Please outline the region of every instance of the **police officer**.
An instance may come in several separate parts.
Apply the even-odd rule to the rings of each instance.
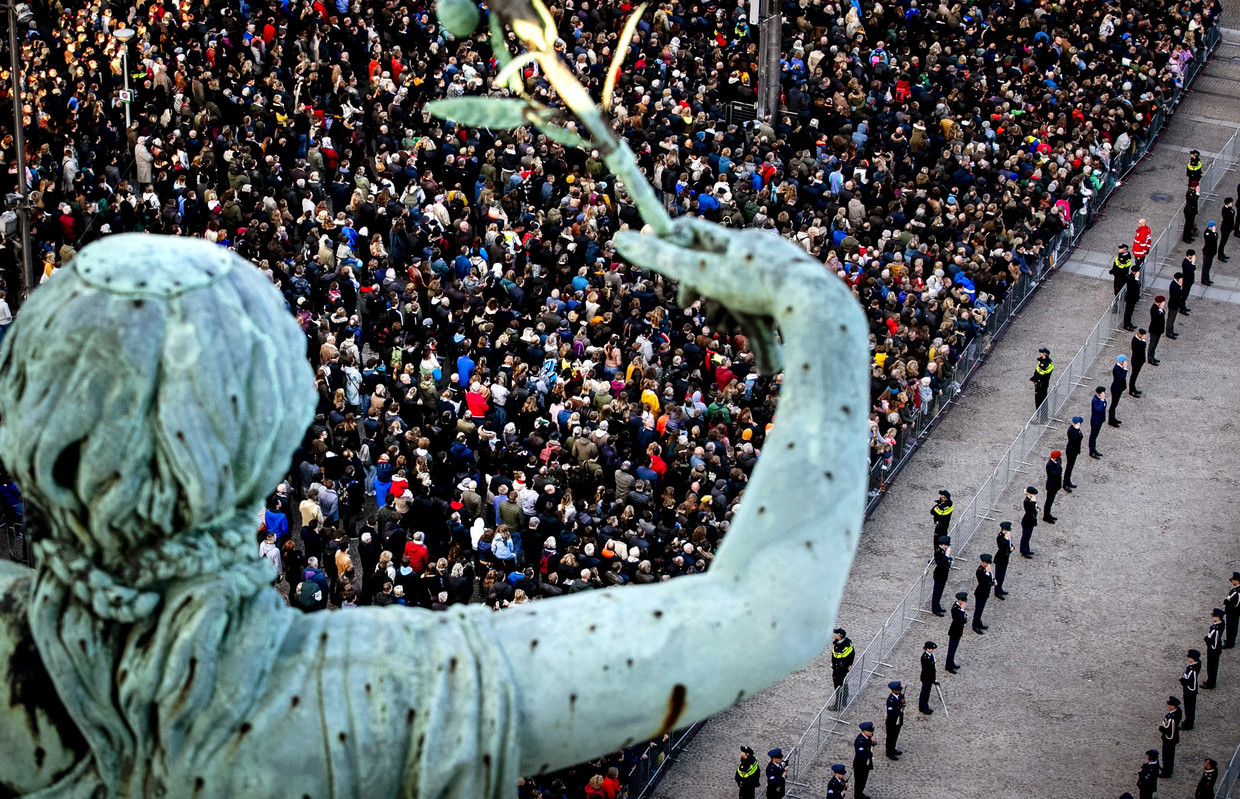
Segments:
[[[1179,697],[1170,696],[1167,701],[1167,711],[1160,725],[1160,729],[1162,744],[1162,770],[1159,774],[1160,778],[1168,778],[1172,776],[1174,768],[1175,748],[1179,742],[1180,724],[1182,716]]]
[[[1195,713],[1199,687],[1199,675],[1201,668],[1201,659],[1200,652],[1194,648],[1187,651],[1187,662],[1183,675],[1178,679],[1182,686],[1183,700],[1183,721],[1180,728],[1185,731],[1193,729],[1195,721]]]
[[[1113,278],[1113,290],[1116,295],[1127,283],[1129,274],[1134,263],[1128,245],[1120,243],[1117,247],[1117,252],[1109,271]]]
[[[1204,165],[1201,160],[1199,151],[1194,149],[1190,151],[1190,156],[1187,164],[1186,173],[1189,187],[1192,188],[1199,184],[1202,176]]]
[[[860,733],[856,737],[854,741],[854,753],[853,768],[855,787],[854,799],[867,799],[864,791],[870,772],[873,768],[873,760],[872,751],[874,744],[873,736],[874,726],[872,722],[867,721],[859,724]]]
[[[936,663],[934,654],[937,647],[935,641],[925,641],[920,661],[921,670],[919,679],[921,688],[919,696],[919,712],[929,715],[934,712],[929,703],[930,696],[932,687],[938,684]]]
[[[1023,515],[1021,520],[1022,534],[1020,541],[1020,551],[1023,558],[1031,559],[1035,553],[1030,548],[1031,538],[1038,521],[1037,488],[1029,485],[1026,489],[1023,501]]]
[[[846,679],[855,658],[854,647],[844,628],[836,628],[833,632],[832,661],[831,663],[833,684],[836,690],[836,709],[842,709],[848,705],[848,688],[846,684]]]
[[[1131,340],[1131,373],[1129,378],[1128,391],[1129,395],[1135,398],[1140,398],[1142,393],[1136,386],[1136,382],[1141,370],[1147,361],[1147,331],[1142,328],[1137,330]]]
[[[1199,197],[1196,185],[1190,185],[1185,196],[1184,216],[1185,224],[1182,239],[1183,243],[1191,243],[1197,234],[1196,222],[1195,222],[1198,212]]]
[[[1225,613],[1225,641],[1222,647],[1226,649],[1235,647],[1240,617],[1240,571],[1235,571],[1231,576],[1231,586],[1223,605]]]
[[[1150,748],[1146,753],[1146,761],[1141,767],[1138,774],[1137,786],[1140,799],[1153,799],[1154,794],[1157,790],[1157,785],[1159,772],[1158,751]]]
[[[1223,610],[1215,607],[1212,611],[1212,622],[1208,632],[1204,639],[1207,645],[1206,662],[1206,681],[1200,686],[1204,689],[1214,689],[1216,685],[1217,674],[1224,634],[1224,626],[1223,622],[1224,614]]]
[[[1098,460],[1102,455],[1097,449],[1096,445],[1101,426],[1105,423],[1107,411],[1106,390],[1104,386],[1096,386],[1095,394],[1091,401],[1091,430],[1088,443],[1089,456]]]
[[[1035,371],[1029,380],[1034,383],[1035,391],[1035,410],[1042,407],[1048,393],[1050,379],[1054,368],[1049,349],[1043,347],[1038,350],[1039,355],[1035,365]]]
[[[1117,418],[1116,413],[1121,396],[1127,390],[1128,376],[1127,355],[1119,354],[1116,358],[1116,362],[1112,369],[1111,400],[1108,425],[1118,428],[1123,422]]]
[[[846,767],[842,764],[835,764],[830,767],[833,773],[831,780],[828,783],[826,795],[827,799],[844,799],[848,784],[846,773]]]
[[[891,692],[886,701],[885,751],[887,759],[896,760],[903,752],[897,748],[897,743],[904,720],[905,701],[902,690],[902,683],[898,681],[892,681],[887,684]]]
[[[1206,758],[1204,761],[1203,773],[1196,787],[1194,795],[1194,799],[1215,799],[1216,793],[1216,785],[1218,777],[1218,771],[1217,762],[1210,758]]]
[[[940,489],[938,498],[930,511],[934,522],[934,532],[931,546],[937,546],[937,541],[939,537],[947,535],[954,507],[951,498],[950,491]]]
[[[782,749],[776,748],[768,751],[769,762],[765,770],[767,781],[766,795],[767,799],[782,799],[786,793],[786,777],[787,767],[783,760]]]
[[[1081,427],[1084,419],[1080,416],[1074,416],[1067,431],[1066,460],[1063,487],[1066,492],[1071,493],[1077,486],[1072,480],[1072,474],[1075,463],[1080,454],[1084,437]]]
[[[932,612],[936,615],[941,617],[946,615],[946,611],[942,607],[941,603],[943,591],[950,572],[952,561],[950,544],[951,540],[950,536],[944,535],[938,537],[934,558],[932,602]]]
[[[980,635],[989,627],[982,622],[982,615],[995,583],[992,567],[993,557],[990,553],[984,553],[979,556],[979,564],[975,572],[976,584],[974,595],[976,602],[976,609],[973,616],[972,625],[973,631]]]
[[[964,591],[960,591],[955,596],[956,600],[951,609],[951,620],[948,634],[949,644],[946,667],[947,671],[954,674],[958,672],[959,668],[955,661],[955,655],[966,624],[968,620],[968,615],[965,609],[967,605],[968,594]]]
[[[1061,463],[1061,452],[1053,449],[1045,466],[1046,476],[1045,488],[1047,493],[1047,497],[1042,513],[1042,521],[1051,524],[1056,524],[1057,518],[1051,514],[1051,510],[1054,500],[1063,483],[1063,471]]]
[[[1004,600],[1009,592],[1003,587],[1011,553],[1015,547],[1011,539],[1012,522],[1003,520],[1000,524],[1000,529],[996,539],[996,549],[993,560],[995,567],[995,589],[994,594],[997,599]]]
[[[759,768],[753,750],[747,746],[742,746],[740,763],[734,776],[735,781],[738,786],[740,799],[755,799],[757,790],[760,785],[760,777]]]

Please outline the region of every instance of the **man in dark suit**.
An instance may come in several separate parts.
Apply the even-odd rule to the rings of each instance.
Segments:
[[[929,703],[931,688],[937,684],[937,672],[934,652],[937,647],[934,641],[925,641],[920,663],[921,667],[920,680],[921,688],[919,698],[919,712],[929,715],[934,712]]]
[[[1022,529],[1022,534],[1020,542],[1020,551],[1023,558],[1032,558],[1034,554],[1030,548],[1031,538],[1038,521],[1037,489],[1033,486],[1028,486],[1023,499],[1023,513],[1021,521]]]
[[[1219,233],[1216,222],[1212,220],[1207,223],[1203,236],[1204,241],[1202,252],[1202,284],[1206,286],[1214,285],[1210,278],[1213,262],[1218,250]]]
[[[1127,387],[1128,377],[1127,356],[1121,353],[1117,358],[1112,371],[1113,379],[1110,387],[1111,393],[1111,405],[1109,415],[1108,424],[1113,427],[1119,427],[1123,422],[1117,418],[1116,413],[1120,398]]]
[[[1183,276],[1183,299],[1180,309],[1180,313],[1187,317],[1191,315],[1191,309],[1186,305],[1191,296],[1191,290],[1196,282],[1197,255],[1196,250],[1189,248],[1181,264],[1181,272]]]
[[[1091,402],[1091,431],[1089,437],[1089,456],[1096,459],[1101,458],[1101,453],[1097,449],[1096,445],[1100,427],[1106,422],[1107,412],[1106,389],[1102,386],[1097,386]]]
[[[951,673],[955,673],[960,669],[955,660],[955,655],[965,626],[968,621],[968,615],[965,609],[967,605],[968,594],[964,591],[956,593],[956,601],[951,609],[951,622],[949,628],[949,646],[946,666],[946,670]]]
[[[1055,524],[1057,519],[1051,512],[1052,505],[1058,492],[1063,486],[1063,471],[1061,463],[1061,451],[1053,450],[1045,466],[1046,476],[1045,488],[1047,495],[1043,510],[1042,521],[1051,524]]]
[[[1014,547],[1011,537],[1012,522],[1003,520],[1000,524],[1000,530],[996,538],[996,550],[994,555],[995,573],[995,597],[1003,601],[1009,592],[1003,588],[1011,553]]]
[[[1175,330],[1174,326],[1177,315],[1183,311],[1185,298],[1184,279],[1182,272],[1176,272],[1171,283],[1168,288],[1166,335],[1167,339],[1175,339],[1179,337]]]
[[[1124,302],[1124,317],[1123,326],[1126,331],[1132,331],[1136,329],[1132,320],[1132,316],[1141,293],[1141,275],[1139,266],[1134,265],[1129,271],[1126,283]]]
[[[1229,260],[1225,253],[1226,244],[1236,228],[1237,216],[1233,198],[1229,197],[1224,199],[1224,204],[1221,212],[1222,216],[1220,231],[1220,240],[1218,252],[1218,260],[1225,263]]]
[[[1140,372],[1147,360],[1147,331],[1141,327],[1134,335],[1131,341],[1131,368],[1128,387],[1128,393],[1135,398],[1142,397],[1142,392],[1136,388],[1136,382]]]
[[[1167,312],[1166,307],[1166,298],[1162,295],[1157,295],[1150,310],[1150,324],[1149,328],[1150,338],[1147,358],[1150,365],[1157,366],[1160,362],[1156,357],[1156,348],[1166,329]]]
[[[1079,416],[1074,416],[1067,432],[1066,465],[1064,476],[1064,490],[1070,493],[1077,487],[1072,481],[1072,473],[1077,458],[1080,454],[1084,435],[1081,429],[1083,418]]]
[[[948,536],[944,535],[938,538],[934,558],[932,602],[932,612],[938,616],[945,616],[946,612],[941,605],[943,591],[950,572],[952,561],[950,545],[952,539]]]

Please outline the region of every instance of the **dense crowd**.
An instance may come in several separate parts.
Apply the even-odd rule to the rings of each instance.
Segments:
[[[563,147],[533,132],[463,128],[433,119],[423,108],[430,99],[507,91],[491,85],[499,66],[486,38],[454,39],[440,31],[429,4],[415,0],[242,0],[239,4],[34,2],[34,20],[22,34],[26,131],[36,262],[44,280],[96,238],[128,230],[201,237],[235,250],[272,278],[306,333],[306,356],[318,370],[319,413],[264,517],[260,553],[281,567],[293,603],[309,610],[351,604],[442,606],[473,601],[501,607],[571,592],[666,579],[707,569],[775,414],[779,382],[756,373],[744,336],[715,328],[702,304],[678,308],[673,286],[618,259],[609,240],[616,230],[642,222],[596,152]],[[744,3],[656,2],[639,25],[612,107],[616,122],[670,212],[772,230],[798,243],[853,286],[869,317],[873,343],[871,437],[874,460],[890,457],[895,438],[952,380],[955,360],[1011,286],[1074,212],[1088,208],[1111,162],[1134,147],[1150,117],[1171,95],[1220,10],[1216,2],[940,2],[800,2],[784,2],[781,114],[773,120],[730,124],[732,105],[755,99],[757,35]],[[564,57],[582,81],[597,91],[631,4],[553,1]],[[523,795],[615,796],[635,754],[592,770],[523,785]],[[20,283],[13,245],[5,243],[0,264],[10,301]],[[546,81],[530,66],[520,76],[532,96],[550,94]],[[6,128],[0,147],[4,163],[14,164],[14,137]],[[134,99],[120,103],[126,65]],[[112,34],[124,26],[138,33],[124,45]],[[12,213],[0,220],[11,243]]]

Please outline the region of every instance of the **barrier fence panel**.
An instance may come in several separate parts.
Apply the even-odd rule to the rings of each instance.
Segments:
[[[1240,799],[1240,777],[1240,746],[1237,746],[1230,760],[1226,765],[1225,769],[1218,781],[1215,794],[1216,799]]]

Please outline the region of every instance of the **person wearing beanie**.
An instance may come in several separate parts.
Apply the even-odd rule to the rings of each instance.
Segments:
[[[1183,702],[1183,722],[1181,726],[1181,730],[1190,730],[1194,727],[1196,705],[1199,686],[1199,675],[1201,668],[1201,662],[1200,652],[1194,648],[1187,651],[1187,663],[1183,674],[1179,680],[1182,686]]]
[[[1147,352],[1147,362],[1153,366],[1159,366],[1160,362],[1156,357],[1157,346],[1166,331],[1167,317],[1167,304],[1165,296],[1159,294],[1155,298],[1150,310],[1150,322],[1149,326],[1150,340]]]
[[[1158,778],[1160,770],[1158,749],[1148,749],[1146,753],[1146,760],[1139,770],[1137,781],[1138,794],[1141,799],[1152,799],[1157,790]]]
[[[1058,492],[1063,486],[1063,470],[1061,462],[1061,454],[1060,450],[1053,450],[1045,466],[1046,476],[1045,487],[1047,494],[1042,517],[1042,521],[1051,524],[1055,524],[1058,518],[1051,514],[1052,505]]]
[[[1180,706],[1181,700],[1174,696],[1169,696],[1167,702],[1167,711],[1160,725],[1160,731],[1162,743],[1162,770],[1159,774],[1160,778],[1168,778],[1172,776],[1174,768],[1175,750],[1179,742],[1182,713]]]
[[[1206,681],[1200,686],[1207,690],[1216,688],[1217,675],[1224,634],[1224,626],[1223,622],[1224,614],[1223,610],[1219,608],[1214,608],[1211,613],[1212,621],[1207,634],[1204,639],[1207,645],[1206,660]]]
[[[1118,428],[1123,422],[1117,418],[1116,414],[1121,396],[1126,391],[1128,382],[1127,355],[1121,354],[1116,357],[1116,362],[1112,370],[1112,380],[1110,388],[1111,394],[1111,403],[1108,421],[1108,425]]]
[[[951,621],[948,634],[949,644],[946,666],[947,671],[954,674],[958,672],[959,667],[955,660],[955,656],[965,625],[968,621],[968,615],[966,611],[968,595],[965,591],[960,591],[955,595],[956,601],[951,608]]]
[[[1095,394],[1091,401],[1091,429],[1088,444],[1090,458],[1098,459],[1103,456],[1097,449],[1097,441],[1101,426],[1105,423],[1107,416],[1107,407],[1106,390],[1104,386],[1096,386]]]
[[[1222,648],[1226,649],[1235,648],[1238,629],[1240,625],[1240,571],[1234,571],[1231,576],[1229,591],[1224,601],[1223,608],[1225,612],[1225,641]]]
[[[1128,394],[1134,398],[1142,397],[1142,392],[1136,388],[1136,381],[1142,368],[1147,360],[1147,332],[1144,328],[1140,328],[1134,334],[1131,340],[1131,366],[1128,387]]]
[[[1080,416],[1073,416],[1067,432],[1066,463],[1064,474],[1063,486],[1066,493],[1071,493],[1077,486],[1072,480],[1072,472],[1080,453],[1084,436],[1081,427],[1084,419]]]
[[[981,636],[988,627],[982,620],[983,611],[994,587],[995,583],[993,572],[993,556],[988,553],[984,553],[979,556],[979,564],[975,572],[976,580],[976,587],[974,593],[974,597],[976,601],[976,609],[973,616],[972,630]]]
[[[1037,525],[1038,517],[1037,488],[1029,485],[1026,489],[1023,501],[1023,514],[1021,522],[1022,532],[1020,543],[1020,551],[1023,558],[1031,559],[1035,553],[1031,550],[1030,546],[1033,529]]]

